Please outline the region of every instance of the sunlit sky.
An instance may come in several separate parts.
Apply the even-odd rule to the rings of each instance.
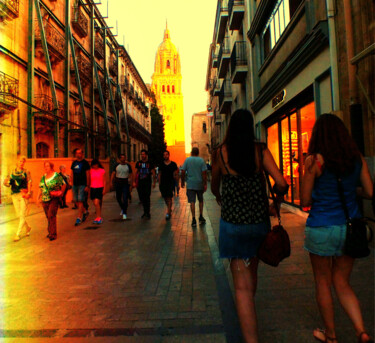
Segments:
[[[191,118],[192,114],[206,110],[207,96],[205,89],[205,83],[209,50],[209,46],[212,41],[217,0],[144,0],[140,1],[120,0],[109,0],[109,10],[107,24],[114,27],[111,32],[116,33],[116,19],[118,24],[118,44],[124,44],[145,83],[151,83],[151,77],[154,71],[154,65],[157,49],[162,41],[167,19],[172,41],[180,52],[182,72],[182,85],[184,100],[185,129],[186,151],[191,151]],[[106,16],[107,8],[107,0],[102,0],[102,4],[98,6],[102,14]]]

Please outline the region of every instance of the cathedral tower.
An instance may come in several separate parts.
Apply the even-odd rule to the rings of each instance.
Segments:
[[[181,86],[182,77],[181,72],[180,56],[174,44],[171,42],[169,29],[166,27],[163,41],[160,45],[156,54],[154,73],[152,77],[152,90],[156,96],[157,104],[163,116],[165,125],[165,138],[168,149],[171,154],[171,159],[175,161],[178,165],[182,164],[186,156],[185,151],[185,134],[184,125],[183,98]]]

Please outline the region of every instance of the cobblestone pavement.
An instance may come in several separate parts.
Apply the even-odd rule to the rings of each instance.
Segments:
[[[73,226],[76,212],[71,209],[60,210],[58,216],[58,240],[51,242],[46,238],[46,219],[42,213],[36,213],[27,219],[33,228],[31,236],[16,243],[12,242],[16,221],[0,224],[0,285],[2,289],[0,301],[0,342],[92,342],[119,343],[135,342],[178,343],[222,342],[235,343],[240,342],[238,324],[234,308],[227,262],[218,260],[217,242],[219,209],[210,193],[206,194],[206,225],[192,229],[190,225],[191,217],[185,195],[176,198],[171,222],[165,222],[164,202],[156,190],[152,194],[152,218],[149,222],[141,219],[142,209],[135,194],[129,209],[129,220],[122,222],[113,193],[106,194],[104,204],[104,223],[100,227],[90,224],[94,217],[92,212],[87,222],[77,228]],[[282,342],[310,343],[314,341],[311,336],[312,328],[321,326],[314,298],[312,274],[307,255],[302,249],[303,221],[299,216],[284,212],[283,221],[292,238],[292,256],[277,268],[260,265],[257,304],[261,343]],[[374,258],[372,252],[372,257],[358,262],[353,275],[353,283],[362,303],[367,326],[372,329],[374,321]],[[339,309],[337,319],[340,343],[354,342],[352,330],[348,321]]]

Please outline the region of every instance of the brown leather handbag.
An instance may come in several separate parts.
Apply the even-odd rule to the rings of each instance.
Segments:
[[[277,267],[281,261],[290,256],[291,249],[289,236],[287,232],[281,224],[280,210],[277,204],[275,195],[271,186],[268,174],[265,172],[268,186],[270,190],[271,194],[276,210],[279,224],[274,226],[270,232],[266,236],[258,251],[258,256],[260,260],[267,264],[271,266]]]

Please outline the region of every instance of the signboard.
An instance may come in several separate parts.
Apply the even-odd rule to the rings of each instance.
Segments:
[[[214,113],[212,112],[207,112],[207,117],[213,117],[214,115]]]
[[[272,108],[274,109],[278,107],[285,101],[286,95],[286,91],[285,89],[278,93],[272,100]]]

